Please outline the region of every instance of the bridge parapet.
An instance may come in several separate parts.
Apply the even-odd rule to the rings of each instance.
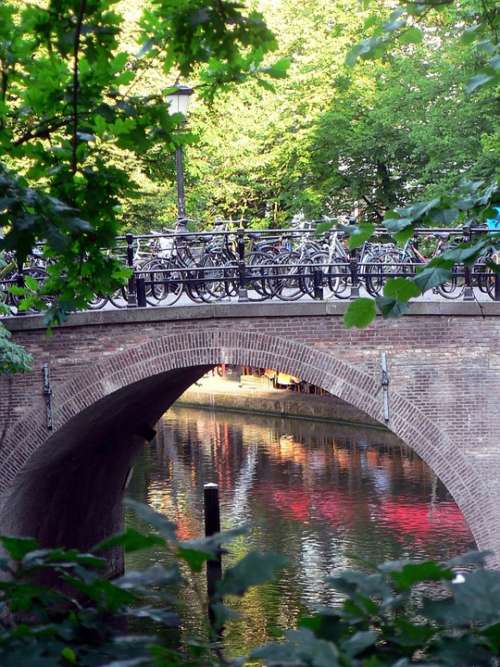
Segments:
[[[113,469],[113,447],[119,447],[129,429],[144,434],[186,385],[213,364],[223,363],[280,369],[321,387],[384,424],[381,356],[386,353],[389,375],[389,428],[429,464],[454,496],[481,547],[500,551],[500,415],[497,402],[500,396],[500,306],[495,303],[414,303],[410,315],[391,321],[378,320],[367,330],[347,330],[341,321],[345,303],[298,303],[288,304],[210,304],[198,306],[77,313],[48,337],[38,316],[8,319],[7,323],[15,339],[34,355],[33,373],[0,380],[0,419],[6,430],[0,474],[0,486],[13,488],[41,465],[51,466],[51,451],[64,451],[69,461],[78,460],[81,467],[91,463],[71,449],[71,441],[92,459]],[[41,370],[48,363],[52,393],[53,431],[47,429],[47,406]],[[78,475],[75,471],[74,483],[78,489]],[[98,452],[106,451],[105,463]]]

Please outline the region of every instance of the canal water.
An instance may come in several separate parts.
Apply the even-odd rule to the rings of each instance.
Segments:
[[[224,641],[230,654],[237,654],[279,634],[279,628],[291,627],[303,611],[338,602],[337,594],[325,583],[325,576],[347,568],[369,569],[384,560],[404,558],[427,558],[446,559],[476,547],[458,506],[426,464],[393,435],[383,430],[315,422],[174,407],[168,411],[157,427],[157,435],[137,463],[127,494],[161,512],[177,524],[178,538],[193,539],[203,534],[203,484],[216,481],[220,486],[223,530],[247,523],[251,526],[248,536],[236,539],[223,563],[229,566],[252,549],[282,553],[288,558],[288,566],[274,582],[250,591],[243,599],[230,602],[241,618],[228,624]],[[203,588],[203,576],[178,591],[182,633],[202,632],[205,619],[196,588]],[[158,549],[128,555],[127,568],[140,569],[168,557]],[[136,525],[136,518],[127,514],[128,525]]]

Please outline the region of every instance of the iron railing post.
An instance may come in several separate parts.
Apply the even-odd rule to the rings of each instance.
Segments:
[[[351,258],[349,264],[351,281],[350,299],[358,298],[360,293],[359,280],[359,266],[357,256],[354,250],[354,253]]]
[[[500,301],[500,264],[495,272],[494,281],[494,300],[496,301]]]
[[[240,227],[237,232],[237,241],[238,263],[238,301],[241,302],[248,301],[247,280],[246,275],[245,252],[245,245],[244,230]]]
[[[24,263],[20,262],[18,264],[16,276],[16,286],[23,288],[25,287],[24,269],[23,264]]]
[[[464,263],[464,282],[463,301],[474,301],[475,299],[473,287],[472,282],[471,270],[470,266]],[[469,225],[464,225],[463,229],[464,233],[464,241],[468,243],[472,242],[472,232],[471,228],[469,223]]]
[[[323,292],[323,286],[324,282],[323,277],[323,269],[320,267],[315,267],[313,270],[314,299],[319,300],[323,300],[324,295]]]
[[[132,273],[128,281],[127,300],[127,307],[137,307],[138,301],[136,290],[136,284],[135,273]],[[126,253],[127,265],[133,272],[134,266],[134,251],[133,247],[134,237],[132,233],[126,233],[126,244],[127,242]]]
[[[24,269],[23,262],[18,260],[17,265],[17,271],[15,280],[17,287],[24,288],[25,286]],[[26,311],[22,311],[16,308],[16,315],[20,316],[25,315]],[[18,297],[19,299],[22,297]]]
[[[136,306],[141,307],[147,307],[146,294],[145,278],[136,276],[134,281],[135,285],[136,293]]]

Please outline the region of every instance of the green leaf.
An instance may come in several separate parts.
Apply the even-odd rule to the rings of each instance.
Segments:
[[[384,287],[384,296],[386,297],[395,299],[399,301],[406,302],[413,298],[420,296],[420,291],[414,281],[407,278],[399,277],[394,278],[389,278]]]
[[[116,73],[124,68],[129,58],[129,54],[125,52],[122,52],[117,54],[114,58],[111,63],[111,72]]]
[[[338,652],[334,644],[324,640],[316,638],[313,633],[305,629],[287,632],[286,640],[282,642],[274,642],[253,651],[250,657],[261,661],[268,667],[283,667],[287,665],[301,667],[339,667]]]
[[[153,587],[168,585],[179,580],[180,576],[177,567],[167,569],[157,563],[141,571],[128,571],[118,579],[114,579],[114,584],[120,588],[132,590],[147,590]]]
[[[129,508],[141,519],[152,526],[168,541],[176,542],[175,530],[176,528],[175,524],[166,519],[162,514],[156,512],[146,505],[129,498],[124,498],[124,504]]]
[[[480,634],[487,638],[488,642],[492,649],[496,654],[500,653],[500,622],[489,625],[480,631]]]
[[[400,219],[392,218],[389,219],[385,218],[383,223],[387,230],[391,233],[395,233],[400,232],[405,229],[411,227],[414,221],[410,218],[398,218]]]
[[[132,528],[128,528],[127,530],[104,540],[94,547],[94,551],[103,551],[119,545],[128,553],[149,548],[153,546],[165,546],[165,540],[160,536],[151,534],[145,535]]]
[[[390,298],[383,296],[376,296],[376,305],[383,317],[387,319],[392,318],[397,318],[405,314],[409,309],[408,303],[394,298]]]
[[[200,572],[204,564],[209,560],[214,559],[214,554],[210,551],[206,551],[180,546],[176,553],[177,557],[185,561],[193,572]]]
[[[352,67],[360,57],[365,59],[374,56],[376,53],[378,48],[382,45],[384,40],[379,37],[371,37],[360,42],[353,47],[348,53],[345,61],[347,66]]]
[[[461,37],[462,44],[469,44],[477,40],[481,33],[483,27],[479,22],[465,29]]]
[[[222,628],[226,625],[228,621],[236,620],[241,618],[240,614],[234,610],[220,602],[213,602],[210,606],[212,611],[214,615],[215,627]]]
[[[393,237],[399,246],[401,247],[413,236],[414,232],[413,226],[409,225],[400,231],[393,233]]]
[[[436,225],[449,226],[455,221],[459,214],[458,208],[453,207],[451,208],[438,208],[430,212],[430,217],[433,224]]]
[[[29,275],[25,275],[24,278],[25,285],[31,290],[33,291],[37,291],[39,286],[39,284],[37,280],[33,277]]]
[[[344,323],[347,328],[357,327],[358,328],[365,328],[376,318],[376,305],[374,300],[369,298],[359,298],[350,303],[344,315],[343,319]]]
[[[418,44],[422,42],[423,38],[423,34],[421,30],[415,27],[411,27],[402,32],[399,36],[399,42],[402,44]]]
[[[403,617],[395,618],[394,625],[397,632],[396,636],[391,636],[391,641],[401,646],[415,648],[423,647],[434,634],[433,629],[427,625],[414,623]]]
[[[264,583],[273,579],[277,571],[285,566],[286,560],[283,556],[271,553],[250,552],[234,566],[226,570],[223,577],[218,586],[218,591],[221,596],[226,595],[242,596],[250,587]]]
[[[469,567],[473,565],[474,569],[485,567],[488,558],[494,554],[490,551],[469,551],[447,561],[447,565],[451,568],[462,567]]]
[[[221,546],[237,537],[248,534],[248,526],[242,526],[222,532],[201,539],[186,541],[179,543],[178,557],[186,561],[192,570],[196,572],[200,571],[204,563],[208,560],[214,559],[219,552]]]
[[[21,537],[17,537],[1,536],[0,541],[12,559],[19,561],[23,559],[28,553],[38,549],[38,544],[33,538]]]
[[[415,283],[422,293],[446,282],[452,277],[452,272],[450,268],[445,268],[438,266],[428,266],[417,274],[414,279]]]
[[[174,612],[163,609],[150,606],[142,606],[138,607],[129,607],[126,612],[127,617],[147,619],[166,626],[178,626],[180,622],[178,615]]]
[[[327,221],[317,224],[314,231],[316,236],[319,236],[331,230],[335,224],[335,221],[331,220],[333,221]]]
[[[431,645],[427,652],[430,659],[435,659],[440,665],[444,665],[448,667],[457,667],[457,665],[492,665],[491,655],[484,645],[481,639],[470,634],[468,635],[453,637],[441,637]]]
[[[291,63],[291,59],[287,57],[283,57],[274,63],[264,71],[275,78],[283,78],[287,76]]]
[[[61,652],[61,657],[62,657],[68,662],[72,664],[77,664],[77,656],[75,652],[72,648],[68,647],[65,647]]]
[[[490,73],[486,72],[482,72],[470,78],[465,86],[465,90],[467,94],[471,94],[481,87],[489,83],[495,79],[494,75]]]
[[[402,591],[408,590],[418,583],[429,581],[450,581],[454,579],[455,575],[454,571],[450,568],[439,564],[433,561],[426,561],[419,563],[404,563],[394,564],[388,563],[379,568],[384,572],[388,573],[397,588]]]
[[[450,261],[454,263],[461,263],[476,259],[483,250],[489,241],[486,237],[473,244],[462,244],[457,247],[447,251],[442,254],[442,259]]]
[[[404,27],[406,24],[406,19],[402,18],[395,18],[391,21],[383,24],[383,29],[388,32],[392,32]]]
[[[349,239],[349,247],[351,250],[359,247],[363,245],[372,235],[375,231],[375,225],[370,223],[362,223],[355,227]]]
[[[341,643],[341,647],[347,654],[351,658],[352,658],[363,652],[367,648],[373,645],[379,638],[379,634],[374,631],[371,630],[367,631],[358,631],[347,640]]]
[[[385,600],[391,597],[393,593],[382,574],[378,573],[371,574],[353,571],[345,571],[341,573],[327,578],[327,582],[337,590],[347,596],[353,597],[357,592],[368,598],[373,598]]]

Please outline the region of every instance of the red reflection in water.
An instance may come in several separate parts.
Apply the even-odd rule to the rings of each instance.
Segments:
[[[415,540],[425,541],[431,533],[435,532],[437,527],[452,534],[468,535],[470,531],[459,508],[453,502],[443,502],[433,507],[428,504],[418,503],[407,504],[388,499],[383,501],[380,507],[380,517],[382,521],[396,531],[411,534]]]
[[[277,490],[273,492],[271,489],[259,489],[264,495],[268,495],[266,491],[271,492],[273,504],[283,512],[294,520],[299,521],[304,521],[308,519],[310,515],[311,499],[311,494],[305,491],[299,491]]]
[[[351,498],[341,492],[333,490],[320,490],[322,489],[300,491],[296,490],[275,490],[270,487],[260,486],[259,493],[267,499],[272,498],[273,503],[285,516],[297,521],[304,521],[313,517],[321,519],[335,527],[353,523],[357,514],[356,507]]]
[[[361,514],[366,519],[365,507],[361,504],[353,502],[352,497],[342,491],[322,490],[314,490],[274,489],[270,486],[260,485],[258,492],[267,504],[271,500],[274,506],[286,517],[292,520],[301,522],[314,518],[323,520],[335,528],[354,524]],[[453,502],[441,502],[433,507],[430,503],[397,501],[390,499],[383,499],[376,509],[377,521],[399,534],[409,534],[417,541],[425,542],[436,530],[445,531],[452,535],[468,536],[470,531],[460,510]]]

